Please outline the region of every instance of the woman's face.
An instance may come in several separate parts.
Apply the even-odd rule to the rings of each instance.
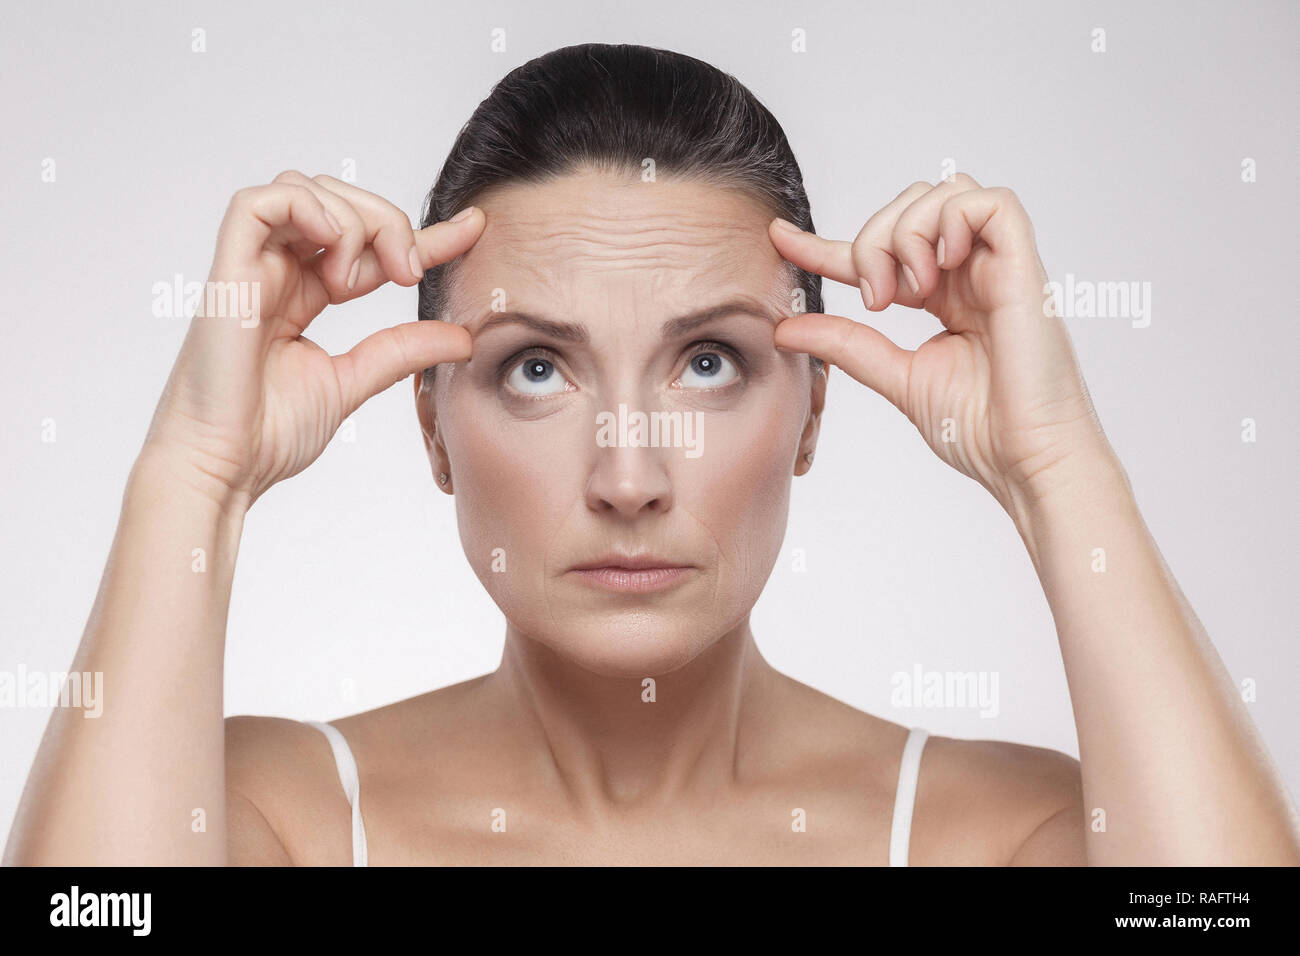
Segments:
[[[769,576],[785,534],[791,477],[808,470],[804,455],[815,447],[826,377],[810,368],[808,356],[774,350],[775,321],[793,313],[793,278],[766,235],[771,214],[744,193],[712,185],[669,180],[648,183],[591,170],[536,184],[502,186],[475,199],[488,220],[480,240],[456,265],[444,318],[467,328],[474,341],[471,361],[439,367],[432,389],[416,396],[433,467],[451,476],[461,540],[476,574],[516,631],[595,673],[628,677],[664,674],[685,664],[745,620]],[[629,590],[574,569],[612,554],[651,555],[685,568],[655,590]]]

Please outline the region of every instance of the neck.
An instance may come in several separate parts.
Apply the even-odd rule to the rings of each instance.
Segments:
[[[590,811],[675,803],[688,789],[695,799],[722,793],[734,783],[746,729],[755,732],[777,675],[756,648],[747,619],[683,667],[654,679],[648,688],[643,677],[610,677],[594,674],[508,626],[501,666],[490,678],[514,727],[519,729],[522,747],[545,755],[545,771],[576,805]]]

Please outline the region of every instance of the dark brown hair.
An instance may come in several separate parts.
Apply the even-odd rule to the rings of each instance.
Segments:
[[[773,213],[811,232],[814,228],[800,169],[781,127],[767,108],[736,78],[703,61],[679,53],[637,45],[587,44],[563,47],[518,66],[497,83],[462,128],[424,203],[421,228],[449,218],[491,187],[513,182],[541,183],[586,165],[640,173],[644,158],[653,158],[656,172],[741,188],[755,196]],[[419,286],[418,319],[437,320],[446,307],[446,287],[454,261],[428,270]],[[822,312],[821,277],[790,265],[793,278],[805,292],[804,311]]]

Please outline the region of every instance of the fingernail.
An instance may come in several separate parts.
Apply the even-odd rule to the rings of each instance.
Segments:
[[[866,308],[870,309],[874,302],[874,297],[870,286],[866,279],[860,279],[859,283]]]
[[[354,263],[349,274],[347,285],[348,289],[350,290],[354,288],[359,277],[360,264],[359,257]]]
[[[424,273],[417,250],[414,246],[410,249],[408,259],[413,275],[418,278],[422,278]]]
[[[937,240],[936,250],[937,264],[942,267],[944,260],[944,240],[942,236]]]
[[[341,236],[343,233],[343,229],[341,225],[334,215],[327,209],[324,211],[325,217],[337,234]]]
[[[794,224],[782,218],[775,218],[775,224],[783,231],[791,233],[801,233],[804,231]]]
[[[462,222],[471,216],[476,207],[471,205],[458,213],[449,220],[451,222]]]
[[[902,270],[914,296],[919,293],[919,285],[913,272],[908,266],[904,265]]]

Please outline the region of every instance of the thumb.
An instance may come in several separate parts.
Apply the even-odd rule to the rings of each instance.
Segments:
[[[334,358],[335,370],[341,385],[345,418],[349,416],[368,399],[410,375],[440,363],[467,361],[472,353],[472,339],[468,331],[460,326],[440,321],[423,320],[405,323],[378,331],[365,338],[347,352]]]
[[[876,391],[902,411],[905,400],[911,360],[914,353],[898,346],[884,334],[870,326],[844,317],[819,313],[801,313],[783,320],[777,325],[774,335],[775,343],[779,348],[811,354],[837,366],[860,383]]]

